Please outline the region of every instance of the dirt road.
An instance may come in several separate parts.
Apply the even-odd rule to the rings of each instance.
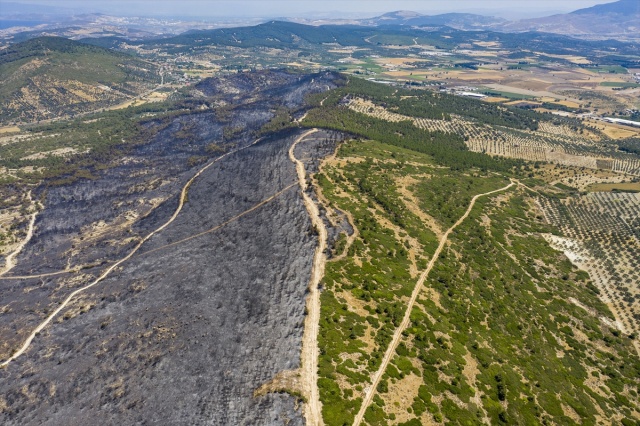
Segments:
[[[470,203],[468,208],[465,213],[441,238],[439,245],[432,257],[426,269],[422,274],[417,282],[410,299],[402,322],[396,330],[385,354],[380,367],[373,377],[372,383],[365,395],[363,402],[359,411],[354,420],[353,426],[359,426],[363,419],[366,410],[372,401],[381,378],[388,366],[402,337],[402,333],[408,326],[410,322],[410,315],[418,296],[427,277],[445,246],[449,236],[453,231],[457,227],[469,216],[477,200],[482,197],[506,190],[516,184],[512,182],[503,188],[474,196]]]
[[[187,194],[190,186],[202,173],[218,162],[230,155],[248,148],[258,143],[261,139],[258,139],[249,145],[229,152],[208,163],[203,167],[183,186],[180,197],[179,203],[175,211],[169,220],[141,240],[129,253],[129,254],[112,265],[107,269],[97,278],[87,285],[74,291],[43,321],[39,324],[27,338],[22,346],[11,357],[0,364],[0,367],[5,367],[12,361],[16,359],[20,356],[28,349],[36,335],[41,331],[65,308],[70,304],[77,295],[93,287],[102,281],[111,274],[111,272],[125,262],[132,258],[145,242],[168,227],[178,216],[182,209],[187,198]]]
[[[297,175],[305,206],[308,212],[314,228],[318,233],[318,245],[315,252],[309,285],[309,295],[306,302],[307,314],[305,321],[305,328],[303,336],[301,360],[301,371],[302,385],[307,401],[304,412],[307,426],[318,426],[323,424],[321,412],[321,404],[319,399],[317,370],[319,353],[318,346],[318,339],[320,312],[320,294],[318,287],[323,277],[326,259],[324,254],[327,240],[327,231],[321,218],[318,207],[307,193],[306,174],[304,164],[295,157],[295,149],[298,143],[308,136],[318,131],[318,129],[311,129],[295,140],[289,151],[289,157],[296,166]]]

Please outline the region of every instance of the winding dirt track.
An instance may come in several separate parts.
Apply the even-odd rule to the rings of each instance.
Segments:
[[[308,136],[318,131],[318,129],[313,129],[306,132],[294,141],[289,150],[289,156],[292,162],[296,165],[296,169],[304,203],[314,227],[318,233],[318,245],[315,252],[309,285],[309,295],[306,302],[307,313],[303,337],[301,360],[301,374],[303,391],[307,401],[304,412],[307,426],[318,426],[323,425],[318,387],[318,339],[320,312],[320,296],[318,286],[323,277],[326,259],[324,254],[327,238],[327,231],[321,218],[318,207],[307,193],[306,174],[304,164],[296,158],[294,152],[298,143]]]
[[[31,275],[17,276],[3,276],[2,277],[0,273],[0,280],[21,280],[38,278],[42,278],[51,276],[55,276],[70,273],[74,273],[80,271],[83,267],[74,267],[74,268],[66,270],[40,274]]]
[[[405,314],[401,323],[394,333],[393,337],[386,351],[380,367],[376,372],[373,377],[372,383],[365,395],[363,402],[359,411],[354,420],[353,426],[359,426],[363,419],[364,415],[374,396],[378,385],[382,376],[389,364],[402,337],[402,333],[408,326],[410,322],[410,315],[415,303],[424,283],[440,254],[444,248],[451,232],[463,222],[470,214],[477,200],[482,197],[506,190],[515,185],[512,181],[510,184],[502,188],[492,191],[474,196],[470,203],[468,208],[465,213],[441,238],[439,245],[432,257],[426,269],[420,277],[415,286],[408,304]]]
[[[215,164],[228,156],[248,148],[258,143],[262,139],[258,139],[249,145],[229,152],[210,162],[199,170],[183,187],[181,193],[179,203],[174,213],[168,221],[142,239],[131,251],[128,255],[123,258],[112,265],[97,278],[89,284],[72,292],[46,319],[39,324],[27,338],[21,348],[5,361],[0,364],[0,367],[5,367],[12,361],[16,359],[20,356],[28,349],[36,335],[46,327],[60,311],[62,311],[74,298],[77,295],[96,285],[105,279],[112,271],[125,262],[133,257],[136,252],[140,249],[142,245],[152,237],[165,229],[172,223],[173,223],[181,211],[184,205],[190,185],[205,171]]]

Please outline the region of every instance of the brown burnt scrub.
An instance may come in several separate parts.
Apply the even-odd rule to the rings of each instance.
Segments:
[[[296,185],[295,167],[288,159],[287,150],[301,131],[295,130],[266,137],[254,145],[253,133],[271,117],[273,106],[267,99],[236,109],[233,118],[236,129],[245,119],[246,131],[237,134],[229,150],[245,147],[208,168],[189,187],[187,203],[171,225],[152,238],[101,282],[80,295],[37,335],[26,352],[0,371],[0,423],[5,424],[45,424],[90,423],[99,418],[102,424],[304,424],[294,396],[273,393],[255,398],[252,391],[282,371],[299,367],[305,299],[316,239]],[[70,269],[65,274],[18,280],[0,277],[3,315],[0,319],[0,338],[5,344],[2,356],[4,360],[59,302],[125,256],[138,241],[163,224],[175,211],[179,190],[202,165],[190,168],[189,157],[203,154],[227,124],[219,125],[213,112],[176,116],[117,166],[102,171],[98,179],[47,189],[44,210],[38,215],[33,238],[19,256],[12,275],[36,275]],[[303,90],[326,90],[327,81],[296,80],[289,86],[294,98]],[[182,129],[184,138],[173,136]]]

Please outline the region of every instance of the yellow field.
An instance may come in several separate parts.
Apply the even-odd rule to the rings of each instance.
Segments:
[[[498,103],[508,101],[510,100],[508,98],[500,97],[487,97],[489,98],[484,98],[484,101],[492,103]]]
[[[505,103],[505,105],[516,106],[524,104],[525,105],[529,104],[542,105],[538,102],[523,100],[515,100],[517,101],[513,101]]]
[[[640,130],[636,130],[629,127],[625,127],[611,123],[607,123],[605,122],[588,120],[587,122],[591,125],[593,125],[598,129],[599,129],[607,136],[612,139],[622,139],[632,137],[636,137],[640,135]]]
[[[564,106],[571,108],[579,108],[580,104],[573,101],[565,100],[555,101],[559,98],[546,97],[544,97],[540,99],[542,102],[546,102]]]
[[[561,105],[566,106],[570,108],[578,108],[581,106],[578,103],[566,100],[562,100],[564,101],[554,102],[555,103]]]
[[[600,183],[598,184],[594,184],[587,187],[587,191],[594,192],[610,192],[615,190],[626,191],[636,191],[640,192],[640,183]]]
[[[19,127],[15,126],[9,126],[5,127],[0,127],[0,134],[9,133],[16,133],[21,131]]]
[[[563,97],[551,92],[545,91],[536,91],[525,89],[519,88],[512,85],[500,84],[488,84],[487,86],[496,90],[524,95],[534,96],[540,98],[549,97],[554,100]]]
[[[500,72],[492,70],[486,70],[480,69],[480,70],[468,72],[462,72],[458,71],[449,73],[454,75],[450,77],[465,81],[478,80],[482,80],[501,81],[507,77]]]
[[[563,59],[567,60],[575,64],[591,64],[591,63],[586,57],[570,55],[556,55],[547,53],[539,52],[535,52],[538,53],[538,54],[556,58]]]
[[[552,82],[544,80],[532,78],[523,79],[522,80],[509,82],[509,84],[520,89],[528,90],[533,91],[546,91],[552,84]]]
[[[106,109],[111,110],[118,110],[126,108],[130,106],[139,106],[148,103],[157,102],[161,102],[167,99],[169,93],[153,92],[140,99],[136,99],[130,100]]]
[[[494,42],[496,41],[491,42],[487,42],[475,41],[477,42],[473,42],[473,44],[483,47],[489,48],[494,47],[499,47],[502,45],[498,42]]]
[[[146,100],[149,102],[160,102],[166,100],[168,96],[168,93],[152,92],[148,97],[147,95]]]
[[[109,110],[117,110],[124,109],[130,106],[138,106],[143,104],[147,102],[146,101],[138,99],[128,101],[114,106],[106,109]]]

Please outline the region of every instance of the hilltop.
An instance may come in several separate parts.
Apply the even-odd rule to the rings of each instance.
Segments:
[[[595,37],[599,36],[616,37],[637,37],[640,30],[640,4],[635,0],[621,0],[616,2],[599,5],[588,8],[580,9],[568,14],[561,14],[540,18],[523,20],[505,25],[500,29],[508,31],[539,31],[564,34],[575,36],[588,36]]]
[[[160,82],[157,66],[125,54],[71,40],[55,37],[40,37],[10,46],[0,53],[0,78],[3,82],[0,92],[0,108],[3,112],[2,122],[43,120],[64,115],[71,115],[113,105],[148,90]]]

